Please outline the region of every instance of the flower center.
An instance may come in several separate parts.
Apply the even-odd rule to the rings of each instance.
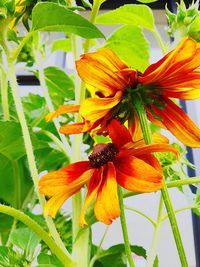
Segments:
[[[99,167],[107,163],[108,162],[113,160],[118,152],[118,151],[117,147],[113,144],[111,143],[105,144],[99,143],[94,147],[93,152],[89,157],[89,161],[90,161],[92,167],[95,168]]]

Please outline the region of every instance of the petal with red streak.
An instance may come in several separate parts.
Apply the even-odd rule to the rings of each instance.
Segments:
[[[80,179],[78,178],[81,177],[89,168],[90,170],[90,165],[89,161],[82,161],[84,162],[79,162],[71,164],[57,171],[50,172],[44,175],[39,181],[39,189],[40,193],[50,196],[54,195],[57,191],[58,192],[69,185],[73,182],[77,184],[76,180],[77,181],[82,183]]]
[[[162,173],[142,160],[138,158],[130,156],[119,160],[115,165],[116,169],[116,173],[117,181],[120,185],[128,190],[136,192],[151,192],[159,190],[162,186]]]
[[[47,114],[45,118],[47,122],[48,122],[54,119],[54,118],[59,116],[60,115],[70,113],[75,113],[79,111],[80,105],[64,105],[62,106],[61,106],[56,110]]]
[[[115,167],[112,162],[108,162],[105,168],[104,167],[103,180],[101,186],[98,191],[97,198],[95,204],[94,210],[97,220],[98,220],[106,224],[111,224],[113,220],[120,216],[120,211],[118,198],[117,187],[116,174]]]
[[[196,61],[192,60],[196,55],[196,51],[198,47],[197,42],[194,40],[190,38],[185,38],[175,49],[159,61],[157,63],[153,64],[147,68],[143,75],[142,75],[138,77],[139,83],[144,84],[162,84],[162,80],[166,80],[170,77],[175,77],[176,74],[181,72],[183,73],[189,69],[193,69],[197,67],[198,67],[199,62],[200,58]]]
[[[88,121],[94,122],[102,118],[107,115],[108,112],[119,103],[122,98],[122,93],[123,92],[119,91],[112,97],[102,98],[89,98],[84,101],[80,108],[80,113],[83,118]]]
[[[77,71],[82,80],[91,87],[92,87],[98,96],[100,94],[106,97],[114,95],[118,90],[123,91],[127,85],[127,80],[120,71],[127,67],[127,65],[123,63],[111,49],[106,48],[96,52],[89,53],[81,55],[81,59],[76,61],[76,65]]]
[[[108,131],[109,135],[112,140],[113,143],[119,148],[121,148],[123,145],[132,141],[132,138],[127,128],[122,124],[118,121],[113,119],[109,124],[107,127],[108,127]]]
[[[77,134],[82,133],[85,125],[85,123],[75,123],[73,124],[67,124],[60,127],[59,132],[63,134]]]
[[[200,147],[200,130],[184,111],[180,108],[172,101],[166,98],[162,101],[166,104],[164,109],[162,110],[159,109],[155,107],[153,107],[154,111],[162,118],[162,122],[169,131],[177,137],[181,142],[190,147]]]
[[[95,173],[94,171],[93,175],[88,183],[88,190],[86,198],[83,206],[81,211],[80,218],[80,223],[81,227],[86,226],[87,224],[87,223],[84,216],[87,208],[90,204],[96,195],[100,187],[102,181],[103,171],[103,167],[100,168],[95,170]]]

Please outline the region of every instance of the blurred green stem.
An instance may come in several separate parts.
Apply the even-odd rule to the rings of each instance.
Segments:
[[[158,211],[157,221],[156,226],[154,230],[153,240],[152,241],[150,251],[148,255],[147,260],[146,267],[152,267],[154,263],[154,259],[155,261],[158,245],[158,244],[160,236],[161,229],[162,223],[162,217],[163,203],[162,196],[160,196],[160,201]]]
[[[120,209],[120,220],[123,234],[125,250],[129,265],[131,266],[129,267],[135,267],[135,266],[132,255],[130,245],[128,236],[128,232],[126,222],[124,206],[123,199],[123,195],[122,190],[120,186],[118,186],[118,193]]]
[[[0,71],[1,87],[1,91],[2,105],[3,113],[3,117],[5,121],[9,121],[10,119],[9,107],[8,96],[8,85],[7,74],[2,64],[1,63]]]
[[[153,31],[152,29],[152,32],[157,40],[161,49],[164,55],[165,53],[166,55],[166,48],[158,31],[155,27]]]
[[[151,222],[151,223],[155,228],[157,224],[156,221],[151,218],[144,213],[139,210],[135,209],[131,207],[129,207],[125,205],[124,204],[125,209],[132,211],[139,214],[145,218],[150,222]],[[123,197],[124,199],[124,194]]]

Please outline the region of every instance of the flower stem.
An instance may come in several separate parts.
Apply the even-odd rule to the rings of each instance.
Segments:
[[[152,32],[156,38],[158,42],[163,53],[164,54],[166,54],[166,48],[162,40],[162,38],[161,38],[159,33],[157,29],[155,27],[154,30]]]
[[[8,121],[10,118],[9,108],[8,97],[8,87],[7,74],[4,68],[3,67],[2,65],[0,70],[1,86],[1,95],[2,101],[3,117],[5,121]]]
[[[125,207],[124,205],[125,209],[132,211],[139,214],[145,218],[150,222],[151,222],[151,223],[155,228],[157,224],[156,221],[155,221],[144,213],[138,210],[131,207],[129,207],[125,205]],[[124,199],[124,194],[123,197]]]
[[[161,230],[162,222],[162,218],[163,202],[162,197],[160,197],[160,201],[158,211],[157,222],[156,226],[154,230],[154,233],[153,238],[149,255],[148,255],[146,267],[151,267],[153,266],[156,255],[159,239]]]
[[[38,188],[38,173],[37,169],[31,140],[30,135],[23,110],[22,104],[18,91],[18,86],[16,78],[15,71],[14,62],[10,60],[8,63],[9,67],[10,82],[14,101],[15,103],[16,109],[23,134],[25,147],[31,175],[32,177],[36,193],[38,197],[40,203],[43,208],[45,203],[45,198],[39,193]],[[52,219],[48,216],[46,216],[45,219],[49,229],[50,233],[56,242],[62,249],[66,254],[70,261],[71,257],[71,256],[66,249],[57,231]]]
[[[175,181],[173,181],[166,183],[166,184],[168,188],[177,187],[184,185],[188,185],[193,184],[200,183],[200,176],[196,176],[198,177],[192,177],[187,179]]]
[[[174,210],[175,213],[178,213],[186,210],[193,209],[199,209],[200,207],[200,205],[194,204],[190,205],[184,207],[177,210]],[[163,221],[167,219],[168,217],[168,215],[164,215],[162,218]]]
[[[68,258],[68,257],[58,245],[49,235],[46,231],[44,231],[42,227],[32,219],[28,216],[23,213],[22,212],[10,207],[0,204],[0,212],[8,215],[14,217],[15,220],[19,220],[20,221],[26,225],[38,235],[47,245],[50,249],[52,253],[56,255],[56,257],[65,265],[63,266],[70,267],[75,266],[71,259]]]
[[[135,267],[135,265],[131,254],[131,250],[128,236],[128,232],[126,223],[125,214],[124,206],[123,201],[123,195],[121,187],[119,185],[118,189],[118,193],[120,209],[120,218],[122,230],[123,234],[125,250],[130,267]]]
[[[169,195],[167,187],[164,178],[163,181],[163,187],[161,191],[162,195],[165,205],[169,218],[172,230],[176,244],[179,256],[182,266],[183,267],[187,267],[188,265],[185,253],[180,234],[175,215]],[[151,131],[148,122],[147,116],[142,100],[139,95],[135,94],[133,98],[132,96],[133,104],[134,106],[139,119],[143,134],[144,138],[146,144],[151,144],[152,142]]]
[[[46,85],[44,72],[42,56],[39,51],[36,51],[35,56],[38,68],[40,85],[41,85],[44,95],[47,106],[50,112],[52,112],[54,111],[54,107],[48,92],[48,89]],[[71,150],[70,146],[67,141],[65,135],[64,135],[59,132],[60,126],[59,120],[56,117],[53,121],[56,129],[63,144],[65,148],[67,156],[71,154]]]
[[[173,209],[172,204],[170,200],[170,198],[165,181],[164,179],[163,181],[163,189],[161,190],[163,199],[165,203],[165,205],[168,215],[172,229],[176,244],[179,256],[182,266],[183,267],[188,267],[188,265],[184,249],[182,242],[180,233],[178,228],[176,219],[174,210]]]

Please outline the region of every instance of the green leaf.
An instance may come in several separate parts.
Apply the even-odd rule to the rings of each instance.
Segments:
[[[58,169],[64,167],[64,166],[69,164],[69,159],[61,152],[57,150],[50,147],[49,147],[47,148],[46,148],[38,150],[35,151],[35,155],[37,160],[37,165],[38,169],[40,172],[46,170],[50,172]],[[47,158],[48,156],[48,160]]]
[[[20,228],[16,229],[12,232],[10,240],[13,245],[15,245],[20,248],[25,252],[26,258],[32,258],[34,254],[36,246],[38,245],[41,239],[40,237],[31,230],[28,228],[22,227],[24,228]]]
[[[94,267],[102,266],[98,263],[101,263],[103,267],[110,267],[114,266],[119,267],[125,267],[127,266],[127,262],[124,244],[119,244],[114,246],[113,246],[106,250],[102,250],[98,255],[97,257],[97,261],[94,265]],[[146,260],[146,251],[143,247],[135,246],[131,246],[131,251],[138,255],[144,257]]]
[[[146,69],[149,64],[149,44],[145,38],[141,28],[140,28],[136,26],[128,25],[120,28],[115,31],[107,40],[104,47],[108,47],[115,51],[118,56],[124,61],[126,62],[128,66],[132,67],[142,72]]]
[[[194,21],[190,24],[188,31],[189,36],[190,36],[196,40],[196,41],[200,42],[200,16],[199,16],[197,17],[196,17]]]
[[[74,85],[73,81],[64,71],[57,67],[47,67],[44,71],[46,84],[48,88],[50,96],[53,101],[53,102],[56,107],[63,104],[66,99],[68,101],[74,99],[75,95],[74,90]]]
[[[0,153],[6,157],[10,160],[17,160],[26,154],[25,150],[24,145],[21,128],[18,122],[10,122],[0,121]]]
[[[14,251],[10,248],[2,246],[0,246],[0,266],[3,267],[9,267],[13,266],[27,267],[28,264],[26,260],[23,255],[16,251]]]
[[[159,262],[158,257],[157,255],[154,261],[153,267],[159,267]]]
[[[26,153],[23,140],[20,124],[16,122],[10,121],[11,122],[0,121],[0,198],[9,204],[17,208],[21,207],[27,195],[30,191],[32,187],[32,182],[25,158]]]
[[[0,155],[0,198],[7,202],[9,204],[16,208],[21,208],[26,197],[29,193],[32,188],[33,183],[32,182],[29,171],[27,167],[27,163],[24,158],[19,159],[18,161],[14,161],[10,160],[6,157],[1,154]]]
[[[142,5],[127,4],[112,11],[110,11],[97,17],[96,22],[96,23],[101,24],[122,24],[140,26],[140,27],[148,29],[148,30],[153,31],[154,29],[154,19],[153,14],[151,10],[148,6]]]
[[[32,31],[52,31],[70,33],[76,34],[82,37],[87,38],[104,38],[104,34],[100,32],[100,30],[87,20],[72,11],[65,8],[55,3],[46,2],[44,3],[39,3],[34,6],[32,13]]]
[[[63,52],[67,52],[71,51],[71,43],[70,39],[59,39],[61,40],[57,40],[53,42],[52,46],[51,51],[54,52],[58,50],[65,51]]]
[[[148,3],[157,2],[159,0],[136,0],[139,2],[144,3]]]
[[[60,262],[56,257],[52,255],[48,255],[44,253],[40,253],[37,258],[37,260],[39,264],[37,267],[63,267],[62,263],[60,263]]]
[[[39,95],[30,93],[28,95],[22,98],[22,101],[24,110],[26,117],[26,119],[31,126],[34,127],[39,127],[44,128],[45,124],[47,124],[44,119],[47,113],[49,112],[47,107],[45,99]]]
[[[13,219],[12,217],[1,213],[0,216],[0,235],[1,241],[3,245],[6,245],[6,243],[8,239],[11,228],[13,223]]]

